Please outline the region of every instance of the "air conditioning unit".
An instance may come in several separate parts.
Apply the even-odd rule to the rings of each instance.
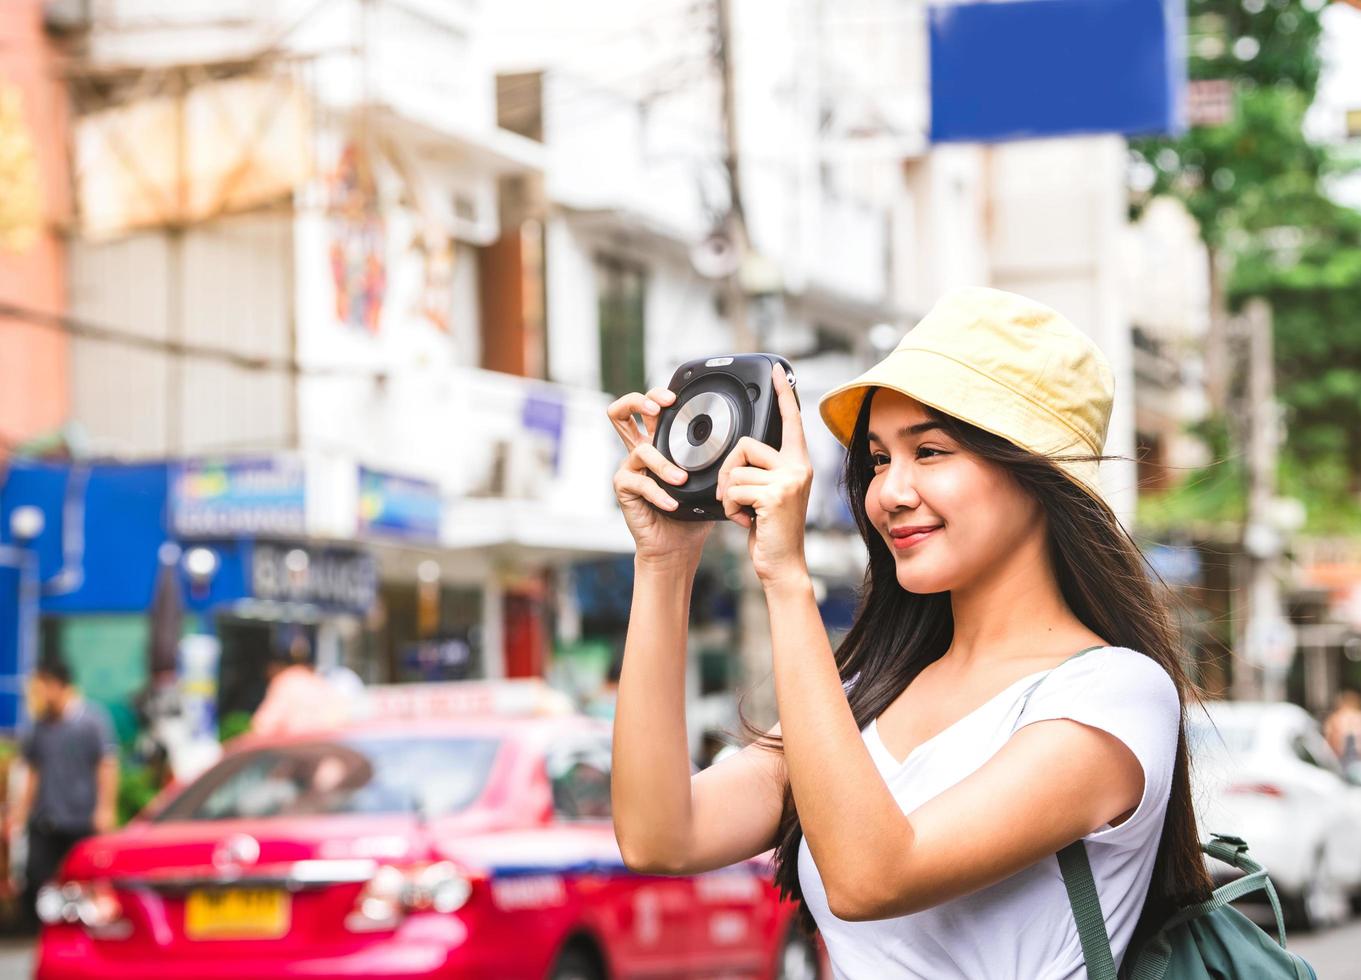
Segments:
[[[551,490],[555,475],[553,460],[553,446],[547,438],[531,433],[518,433],[512,438],[495,438],[492,444],[492,457],[487,471],[475,482],[468,495],[526,500],[545,499]]]

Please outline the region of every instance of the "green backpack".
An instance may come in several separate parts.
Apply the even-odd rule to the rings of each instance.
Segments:
[[[1077,927],[1090,980],[1318,980],[1315,971],[1302,958],[1285,950],[1285,931],[1279,900],[1263,866],[1246,856],[1247,844],[1240,838],[1214,833],[1212,841],[1201,845],[1204,852],[1244,872],[1243,876],[1216,889],[1208,901],[1179,910],[1137,950],[1132,950],[1117,974],[1085,846],[1080,839],[1057,853]],[[1229,903],[1258,889],[1265,891],[1275,914],[1279,943]]]

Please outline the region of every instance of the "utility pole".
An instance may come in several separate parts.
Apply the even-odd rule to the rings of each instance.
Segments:
[[[716,36],[715,54],[721,82],[721,111],[724,141],[723,163],[730,195],[724,222],[724,231],[738,259],[735,271],[726,278],[725,289],[726,314],[732,327],[735,351],[748,352],[754,348],[748,313],[748,300],[744,288],[742,275],[750,250],[741,186],[739,148],[732,42],[731,11],[732,0],[715,0]]]
[[[1294,633],[1283,611],[1278,573],[1283,541],[1272,512],[1277,490],[1276,476],[1279,442],[1279,421],[1274,394],[1273,320],[1269,305],[1260,298],[1249,302],[1239,322],[1246,348],[1245,420],[1246,426],[1247,502],[1242,545],[1243,574],[1239,582],[1246,614],[1238,618],[1238,658],[1233,691],[1237,698],[1260,697],[1271,702],[1285,699],[1285,679],[1295,652]]]
[[[1226,284],[1230,271],[1230,263],[1222,248],[1210,244],[1207,248],[1210,315],[1205,343],[1205,390],[1212,412],[1225,413],[1228,398],[1231,363],[1229,353],[1229,314],[1227,306]]]
[[[751,253],[742,196],[732,37],[731,0],[715,0],[716,36],[715,55],[721,83],[721,111],[724,141],[724,164],[730,196],[723,229],[737,257],[735,269],[725,281],[725,305],[735,352],[753,352],[755,345],[743,275]],[[745,692],[745,713],[749,721],[761,728],[771,727],[777,716],[772,670],[773,651],[769,626],[769,613],[763,590],[746,555],[746,541],[731,533],[728,538],[741,572],[737,608],[736,638],[742,687]]]

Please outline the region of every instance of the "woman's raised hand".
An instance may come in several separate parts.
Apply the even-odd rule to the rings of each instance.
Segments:
[[[748,530],[749,554],[758,577],[767,588],[782,580],[800,581],[807,576],[804,535],[813,474],[797,400],[782,367],[776,366],[771,375],[782,418],[782,444],[779,451],[751,437],[741,438],[720,468],[716,493],[728,518]]]
[[[711,521],[680,521],[665,515],[677,509],[677,502],[662,485],[682,486],[688,477],[686,471],[668,460],[652,443],[661,410],[675,401],[675,393],[665,388],[654,388],[646,394],[633,392],[622,396],[609,406],[607,413],[628,452],[615,474],[613,484],[624,518],[635,541],[638,558],[645,561],[666,562],[682,561],[693,565],[713,525]],[[643,430],[639,429],[634,415],[642,416]],[[658,474],[662,483],[652,480],[647,471]]]

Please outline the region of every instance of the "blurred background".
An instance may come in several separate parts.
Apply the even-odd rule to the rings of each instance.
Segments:
[[[633,552],[609,483],[621,452],[603,410],[617,394],[665,383],[682,360],[732,351],[778,351],[796,364],[803,407],[888,352],[944,290],[978,283],[1054,304],[1102,346],[1118,378],[1103,487],[1176,600],[1185,660],[1221,729],[1199,737],[1205,829],[1242,834],[1269,867],[1323,977],[1359,976],[1353,907],[1361,885],[1361,694],[1361,588],[1361,7],[1318,0],[1044,0],[938,6],[905,0],[1,0],[0,5],[0,723],[8,815],[29,818],[21,735],[45,711],[27,683],[41,663],[60,661],[118,743],[117,823],[129,822],[168,784],[168,798],[218,760],[221,742],[247,730],[282,668],[322,678],[357,717],[379,705],[420,726],[463,714],[608,716],[630,602]],[[730,742],[741,709],[758,725],[774,720],[765,607],[738,531],[728,526],[713,537],[695,583],[688,669],[690,744],[700,767]],[[817,470],[807,549],[825,622],[834,641],[851,625],[865,554],[837,485],[840,449],[812,412],[804,416]],[[10,920],[20,921],[27,846],[22,818],[3,850]],[[32,968],[31,938],[10,949],[15,977]],[[625,971],[602,938],[598,974]]]

